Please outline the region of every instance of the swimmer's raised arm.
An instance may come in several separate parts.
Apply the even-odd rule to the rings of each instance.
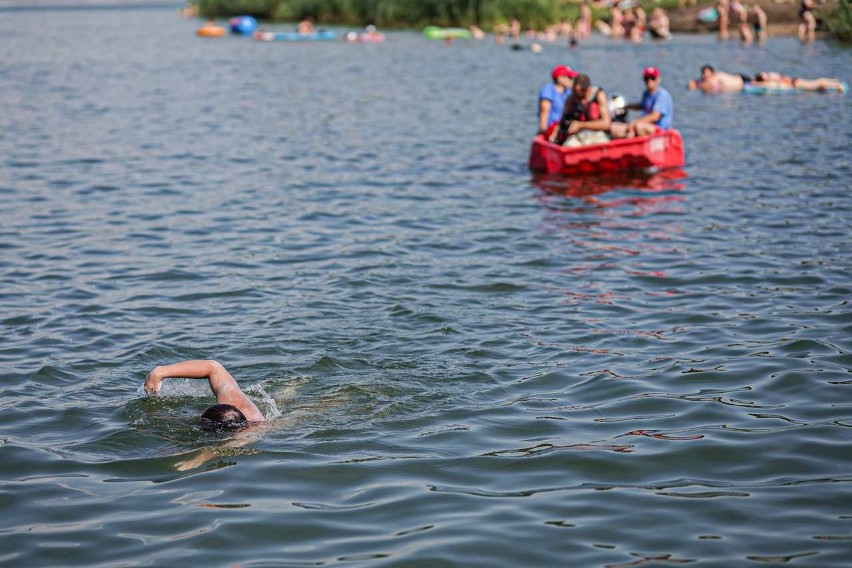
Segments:
[[[159,393],[163,379],[172,378],[208,379],[210,387],[217,399],[217,403],[231,405],[240,410],[248,421],[263,421],[264,417],[257,407],[241,390],[235,379],[221,364],[213,360],[189,360],[169,365],[157,366],[147,375],[144,387],[147,393]]]

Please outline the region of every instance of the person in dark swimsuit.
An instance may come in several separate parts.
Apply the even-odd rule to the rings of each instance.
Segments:
[[[752,14],[754,18],[753,27],[756,40],[760,43],[766,42],[768,19],[765,12],[760,5],[756,4],[752,8]]]
[[[801,42],[808,43],[815,41],[815,32],[817,24],[816,18],[813,12],[813,8],[815,7],[814,0],[802,0],[799,11],[800,22],[798,28],[798,37]]]
[[[823,77],[812,79],[808,79],[800,77],[794,77],[775,72],[767,72],[763,71],[756,74],[752,85],[759,87],[765,87],[774,90],[794,89],[798,91],[804,91],[830,93],[845,93],[847,89],[847,85],[839,79]]]

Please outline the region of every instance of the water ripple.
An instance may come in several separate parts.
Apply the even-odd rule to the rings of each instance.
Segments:
[[[530,175],[525,165],[536,89],[565,54],[557,45],[517,53],[486,42],[429,43],[416,33],[390,32],[386,45],[264,44],[234,37],[205,41],[193,35],[198,23],[157,8],[58,11],[32,8],[5,13],[0,22],[3,78],[0,124],[0,376],[0,498],[10,520],[0,532],[0,562],[12,565],[89,565],[203,563],[251,566],[366,564],[449,566],[600,566],[848,563],[848,466],[850,358],[848,96],[704,96],[681,88],[699,60],[746,73],[758,67],[805,75],[841,75],[849,70],[849,53],[823,43],[803,47],[793,39],[774,38],[758,49],[699,35],[632,47],[593,37],[569,58],[609,91],[635,96],[641,86],[629,70],[657,63],[675,99],[688,153],[687,168],[653,176],[569,179]],[[160,397],[146,397],[141,385],[153,365],[194,358],[217,358],[227,366],[268,419],[265,426],[232,436],[206,432],[197,419],[214,399],[205,381],[170,380]],[[337,83],[318,88],[317,69]]]

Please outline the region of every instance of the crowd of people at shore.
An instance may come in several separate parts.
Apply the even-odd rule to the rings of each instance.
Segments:
[[[566,18],[541,30],[529,28],[524,30],[518,18],[513,16],[506,23],[495,26],[494,31],[496,42],[502,45],[508,41],[517,46],[524,39],[549,42],[566,41],[571,47],[590,37],[594,28],[603,34],[614,39],[625,38],[637,43],[643,42],[647,34],[654,39],[667,39],[671,37],[669,16],[663,7],[655,7],[649,15],[635,0],[580,0],[577,18],[573,22]],[[594,21],[592,6],[599,8],[606,7],[609,13],[607,19]]]
[[[523,28],[517,17],[511,17],[507,23],[495,26],[494,32],[497,43],[502,44],[509,41],[516,47],[523,39],[546,42],[566,41],[574,48],[579,42],[589,38],[594,29],[610,39],[625,39],[635,43],[641,43],[648,37],[657,40],[670,39],[672,35],[670,19],[666,9],[660,6],[655,7],[648,13],[637,0],[579,0],[579,12],[575,20],[564,19],[541,30]],[[763,43],[767,40],[769,20],[766,12],[758,2],[748,4],[740,0],[715,0],[715,4],[698,12],[698,19],[716,28],[719,40],[727,40],[732,36],[732,28],[744,44]],[[798,39],[804,43],[814,42],[818,23],[814,11],[817,0],[799,0],[798,17]],[[607,13],[605,18],[594,20],[591,8],[606,9]],[[687,1],[694,7],[697,0],[680,0],[680,8],[685,8]],[[796,0],[778,0],[791,2]]]
[[[624,38],[636,43],[642,43],[647,33],[654,39],[667,39],[671,38],[670,23],[666,10],[659,6],[652,9],[649,15],[640,4],[633,5],[629,0],[614,0],[608,7],[608,18],[596,21],[596,27],[601,34],[614,39]]]
[[[576,19],[565,18],[542,29],[524,28],[516,15],[493,27],[493,34],[497,44],[510,43],[513,49],[523,49],[527,47],[533,51],[542,51],[542,46],[538,42],[567,42],[570,47],[576,47],[580,42],[589,38],[594,30],[611,39],[622,39],[641,44],[648,36],[655,40],[666,40],[672,38],[670,18],[665,8],[657,6],[646,12],[639,0],[572,0],[579,6]],[[698,13],[698,20],[717,28],[720,41],[730,39],[732,26],[744,44],[765,42],[768,30],[768,17],[766,12],[756,0],[751,5],[739,0],[715,0],[714,5],[703,8]],[[815,40],[818,21],[814,11],[817,3],[826,0],[776,0],[776,2],[799,2],[798,14],[799,20],[798,37],[804,44]],[[312,16],[305,16],[297,25],[297,34],[308,35],[315,33]],[[476,25],[470,25],[469,29],[472,39],[483,39],[488,34]],[[698,0],[679,0],[679,6],[682,10],[688,4],[695,7]],[[379,35],[374,26],[368,26],[367,32],[374,35],[369,39],[378,40]],[[606,18],[594,19],[593,7],[599,12],[606,9]],[[187,17],[197,17],[197,10],[185,10],[181,13]],[[209,19],[206,25],[215,27],[215,21]],[[531,41],[528,46],[522,44]]]
[[[718,23],[718,36],[721,41],[729,38],[729,28],[733,19],[741,41],[746,44],[750,44],[756,39],[760,44],[766,40],[767,34],[768,18],[766,13],[759,4],[749,6],[737,0],[716,0],[715,13]]]
[[[766,40],[768,19],[766,13],[759,4],[754,4],[750,7],[739,0],[716,0],[714,8],[715,14],[718,19],[718,36],[721,41],[729,38],[729,25],[734,24],[743,43],[748,44],[755,40],[762,42]],[[800,0],[798,12],[799,23],[797,29],[798,39],[804,43],[812,43],[816,38],[817,20],[814,11],[816,0]]]

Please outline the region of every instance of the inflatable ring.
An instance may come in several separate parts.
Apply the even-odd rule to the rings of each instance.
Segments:
[[[220,37],[224,36],[226,32],[225,28],[217,25],[204,25],[196,31],[197,35],[201,37]]]

